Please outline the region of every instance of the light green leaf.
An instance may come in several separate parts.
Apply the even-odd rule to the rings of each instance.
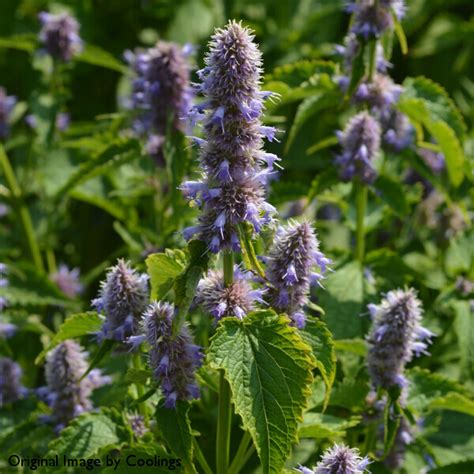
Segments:
[[[310,412],[309,412],[304,415],[303,422],[299,428],[298,435],[302,438],[314,438],[318,439],[325,438],[333,438],[345,436],[345,432],[347,429],[358,425],[361,420],[361,416],[354,416],[347,418],[340,418],[335,416]]]
[[[48,346],[40,353],[35,362],[40,363],[48,352],[53,348],[65,340],[83,336],[89,334],[95,333],[101,329],[104,320],[95,312],[91,311],[72,315],[63,322],[59,328],[56,334]]]
[[[335,345],[336,351],[340,351],[347,352],[363,357],[367,356],[368,349],[366,341],[362,339],[358,338],[352,339],[340,339],[334,341]]]
[[[86,44],[84,50],[78,55],[74,59],[79,62],[82,62],[102,67],[122,73],[127,73],[128,69],[124,64],[119,61],[112,55],[106,51],[96,46]]]
[[[214,369],[223,369],[231,388],[236,413],[242,417],[244,429],[250,433],[260,458],[263,473],[279,473],[282,469],[293,445],[297,440],[298,421],[302,420],[302,414],[312,381],[312,369],[314,365],[310,347],[302,340],[296,329],[289,325],[289,319],[270,310],[252,312],[242,322],[236,318],[223,318],[212,340],[208,355],[208,362]]]
[[[173,286],[178,276],[184,271],[186,264],[186,256],[184,252],[180,250],[167,250],[163,253],[157,253],[149,255],[146,260],[147,267],[151,285],[151,299],[161,300],[166,294]]]
[[[471,303],[468,301],[456,301],[452,303],[455,314],[454,327],[458,342],[461,357],[461,370],[470,380],[474,375],[474,313],[471,309]]]
[[[0,38],[0,48],[9,48],[27,51],[30,52],[34,51],[38,47],[37,37],[33,34],[26,33],[28,34],[22,34],[14,35],[10,37],[6,37]]]
[[[119,442],[119,438],[116,425],[109,417],[101,413],[85,413],[76,418],[60,433],[59,437],[53,440],[49,445],[49,451],[46,457],[52,457],[57,454],[60,456],[65,455],[69,458],[87,458],[91,457],[101,449],[109,446],[113,446]]]
[[[469,415],[474,417],[474,401],[458,393],[453,392],[446,394],[446,396],[438,398],[432,401],[429,408],[436,409],[441,409],[450,410]]]
[[[365,333],[364,318],[360,317],[361,313],[367,311],[363,305],[363,277],[362,268],[358,262],[350,262],[330,274],[324,282],[325,291],[319,291],[319,304],[325,311],[325,315],[323,319],[336,339],[360,337]]]
[[[328,404],[336,373],[336,358],[335,347],[331,332],[327,328],[325,324],[320,320],[308,318],[305,328],[301,333],[303,340],[311,347],[316,360],[317,367],[320,372],[326,387],[324,406],[324,411]]]
[[[392,15],[394,26],[395,33],[398,39],[403,56],[404,55],[408,54],[408,46],[406,36],[402,26],[398,18],[398,17],[392,9]]]
[[[197,473],[193,463],[193,437],[190,422],[188,415],[190,404],[186,402],[179,401],[176,406],[176,409],[168,409],[161,405],[157,407],[155,415],[158,427],[165,441],[171,450],[175,453],[177,457],[182,459],[189,471]]]

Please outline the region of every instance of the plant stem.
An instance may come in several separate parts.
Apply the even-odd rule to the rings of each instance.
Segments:
[[[244,460],[247,452],[247,449],[251,441],[251,435],[246,431],[243,436],[233,461],[229,469],[229,474],[237,474],[240,470],[245,464]]]
[[[218,474],[228,474],[230,446],[230,435],[232,414],[231,401],[231,394],[230,387],[224,376],[224,371],[220,370],[220,381],[218,405],[217,437],[216,442],[216,465]],[[224,282],[226,286],[232,284],[233,278],[233,256],[232,252],[225,252],[223,256],[224,276]]]
[[[355,256],[358,261],[362,263],[364,258],[365,248],[365,232],[364,223],[367,204],[367,196],[368,192],[367,188],[364,184],[359,181],[354,183],[354,187],[356,196],[356,245]]]
[[[193,439],[194,453],[195,457],[198,462],[203,470],[205,474],[212,474],[212,471],[208,464],[196,438],[193,435]]]
[[[367,77],[368,75],[368,82],[372,82],[376,69],[377,44],[377,40],[373,39],[370,43],[369,58],[369,67]]]
[[[22,193],[12,167],[2,145],[0,143],[0,161],[5,177],[6,181],[11,193],[14,206],[17,212],[24,230],[31,256],[36,267],[39,272],[44,273],[44,267],[40,252],[33,229],[33,226],[30,214],[26,205],[23,201]]]
[[[137,370],[142,370],[142,365],[141,356],[139,352],[135,352],[132,357],[133,367]],[[145,422],[148,426],[149,417],[148,419],[148,410],[144,401],[139,403],[139,411]],[[141,398],[145,393],[142,384],[136,382],[135,385],[137,393],[137,398]]]

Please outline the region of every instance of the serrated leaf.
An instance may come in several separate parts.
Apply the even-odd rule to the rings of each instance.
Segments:
[[[62,323],[53,339],[48,346],[40,353],[35,362],[40,363],[48,352],[56,346],[67,339],[71,339],[94,333],[100,330],[104,320],[94,311],[79,313],[70,316]]]
[[[311,371],[314,366],[310,348],[302,339],[295,328],[289,326],[289,319],[269,310],[252,312],[242,321],[235,318],[224,318],[212,339],[208,354],[208,362],[214,369],[223,369],[231,388],[236,413],[242,417],[244,429],[250,433],[260,458],[263,474],[281,472],[293,444],[297,441],[298,420],[300,422],[312,381]]]
[[[361,313],[365,311],[363,304],[363,275],[362,268],[358,262],[351,262],[339,268],[328,276],[324,282],[325,291],[319,293],[319,303],[325,311],[324,321],[333,335],[335,339],[360,337],[365,333],[364,326],[364,319],[360,317]]]
[[[247,269],[255,271],[257,274],[263,278],[265,278],[265,272],[257,257],[253,244],[252,240],[252,236],[251,225],[247,223],[242,223],[244,224],[239,225],[239,233],[240,241],[242,252],[242,258]]]
[[[102,49],[96,46],[86,44],[82,52],[74,57],[75,61],[82,62],[106,68],[115,71],[122,73],[127,73],[128,70],[126,66],[115,58],[113,55]]]
[[[322,321],[308,318],[304,329],[301,333],[302,338],[311,348],[316,360],[316,365],[321,374],[326,387],[323,411],[325,410],[328,404],[331,392],[332,386],[334,382],[336,374],[336,360],[335,345],[331,333]]]
[[[317,113],[326,108],[334,106],[340,98],[340,93],[336,92],[321,91],[307,98],[299,105],[285,145],[285,153],[287,153],[302,126],[312,117]]]
[[[171,450],[175,453],[177,457],[183,459],[184,463],[190,472],[197,473],[193,463],[193,437],[190,422],[188,415],[190,405],[188,402],[178,401],[175,409],[168,409],[161,405],[158,406],[155,413],[157,424],[165,441]]]
[[[58,438],[54,439],[49,445],[49,451],[46,457],[52,457],[56,455],[66,455],[70,458],[87,458],[91,457],[101,449],[110,446],[114,446],[120,441],[115,423],[107,416],[101,413],[85,413],[74,419],[66,428],[62,430]]]
[[[314,439],[343,437],[347,429],[358,425],[361,420],[361,416],[353,416],[349,418],[340,418],[335,416],[309,412],[304,415],[303,422],[299,428],[298,435],[302,438],[316,438]]]
[[[151,299],[161,300],[166,294],[173,286],[177,277],[184,271],[186,264],[186,258],[184,252],[180,250],[167,250],[167,253],[157,253],[149,255],[146,260],[147,269],[150,277],[151,291]]]

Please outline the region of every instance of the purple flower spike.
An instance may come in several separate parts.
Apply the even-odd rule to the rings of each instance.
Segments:
[[[79,24],[75,18],[66,13],[55,15],[45,12],[39,13],[39,19],[42,26],[39,37],[45,51],[55,59],[65,62],[69,61],[82,50],[83,43],[79,35]]]
[[[9,132],[9,123],[11,118],[11,114],[15,105],[17,101],[16,96],[8,96],[6,90],[2,87],[0,87],[0,140],[8,138]]]
[[[338,137],[343,150],[341,154],[337,156],[335,161],[340,167],[340,177],[347,182],[357,177],[364,183],[369,184],[375,180],[376,176],[376,172],[373,167],[372,162],[379,151],[381,138],[381,129],[379,123],[370,115],[366,112],[360,112],[351,119],[343,132],[339,132]]]
[[[22,372],[21,368],[17,363],[10,359],[5,357],[0,357],[0,408],[5,404],[12,403],[21,398],[25,395],[27,390],[22,386],[21,382]]]
[[[261,54],[256,45],[251,31],[235,21],[230,21],[224,29],[218,29],[211,40],[209,53],[206,58],[206,67],[197,72],[200,79],[197,89],[205,98],[203,102],[195,106],[191,114],[194,118],[203,120],[203,128],[206,140],[200,144],[200,159],[203,172],[202,189],[195,194],[188,193],[190,188],[198,189],[195,184],[184,183],[182,188],[186,196],[201,207],[200,225],[195,237],[207,243],[210,251],[216,253],[223,250],[235,250],[238,246],[235,240],[239,224],[250,223],[256,234],[269,222],[269,207],[265,201],[265,189],[277,157],[273,155],[266,155],[263,150],[263,139],[274,140],[276,131],[274,127],[262,126],[261,119],[265,99],[271,96],[260,90],[261,73]]]
[[[131,336],[136,335],[138,328],[140,318],[148,303],[148,276],[145,274],[138,274],[128,263],[123,260],[119,259],[116,266],[110,268],[105,279],[101,284],[99,297],[93,300],[92,304],[98,312],[104,313],[106,317],[100,336],[106,339],[113,339],[124,342]]]
[[[175,313],[174,305],[164,302],[153,302],[148,307],[142,318],[142,328],[146,336],[146,340],[151,347],[149,354],[149,364],[156,379],[160,382],[165,401],[164,406],[168,408],[174,408],[178,400],[191,400],[199,397],[199,390],[195,377],[195,372],[202,362],[202,354],[200,348],[194,344],[187,325],[182,326],[179,333],[176,337],[172,338],[172,326]]]
[[[80,282],[79,277],[81,271],[77,268],[70,270],[65,264],[61,264],[56,272],[49,277],[59,288],[62,292],[71,298],[78,296],[83,290],[83,286]]]
[[[39,395],[48,403],[52,410],[52,418],[55,422],[57,429],[64,427],[75,417],[82,413],[92,409],[90,397],[94,389],[111,382],[110,377],[102,376],[98,369],[91,371],[88,376],[81,380],[88,367],[87,354],[80,345],[71,340],[66,340],[48,353],[45,370],[47,386],[39,390]]]
[[[271,248],[267,263],[267,277],[270,284],[268,291],[268,298],[272,307],[289,315],[297,327],[304,327],[305,323],[304,313],[302,309],[308,300],[308,295],[311,283],[320,281],[325,273],[330,262],[319,249],[319,242],[310,223],[305,222],[297,225],[290,225],[280,230],[277,235],[275,245]],[[319,272],[312,272],[316,266]]]
[[[373,112],[378,112],[383,117],[390,114],[391,108],[398,100],[403,90],[403,88],[399,85],[395,84],[389,76],[382,74],[376,74],[371,82],[364,82],[356,89],[354,96],[354,101],[357,103],[367,104]]]
[[[391,110],[389,114],[382,118],[383,134],[383,144],[388,148],[396,152],[399,152],[409,147],[414,143],[415,133],[414,127],[411,124],[406,116],[396,110]]]
[[[162,149],[167,131],[171,121],[172,130],[186,132],[184,119],[190,108],[193,95],[190,83],[190,69],[188,48],[180,46],[174,43],[159,41],[154,47],[144,50],[137,49],[135,52],[127,51],[125,57],[133,73],[132,92],[130,103],[131,107],[139,112],[135,124],[135,130],[140,134],[145,134],[149,136],[146,148],[147,152],[162,164],[164,159]]]
[[[375,388],[381,387],[387,389],[393,386],[405,387],[407,382],[403,374],[406,364],[411,361],[414,356],[426,352],[427,346],[434,335],[421,326],[422,310],[421,302],[417,299],[415,290],[411,289],[404,290],[399,289],[388,292],[379,305],[371,305],[369,310],[373,318],[373,326],[368,338],[370,347],[368,357],[368,370]]]
[[[207,276],[200,281],[197,291],[196,302],[199,304],[218,321],[223,317],[232,316],[242,319],[250,312],[256,308],[256,303],[263,303],[263,290],[253,289],[250,283],[251,275],[247,272],[242,271],[235,265],[233,283],[227,286],[224,284],[223,273],[220,271],[210,271]]]
[[[368,472],[367,467],[370,463],[369,459],[367,457],[361,458],[358,448],[350,448],[342,444],[333,444],[335,445],[324,452],[320,462],[312,470],[302,466],[300,466],[298,470],[303,474],[363,474],[364,472]]]

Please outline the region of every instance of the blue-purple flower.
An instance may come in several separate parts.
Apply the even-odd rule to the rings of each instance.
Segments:
[[[387,293],[379,305],[369,304],[369,310],[373,320],[373,327],[367,339],[370,347],[368,355],[368,370],[374,387],[388,389],[394,386],[406,387],[407,383],[404,373],[405,365],[416,355],[427,354],[427,348],[434,334],[421,326],[422,312],[422,306],[413,288],[403,290],[399,289]]]
[[[0,263],[0,288],[4,288],[4,287],[8,286],[8,280],[6,277],[8,273],[8,268],[6,264],[2,263]],[[8,301],[6,297],[2,296],[0,296],[0,312],[2,312],[5,307],[8,303]]]
[[[406,8],[403,0],[352,0],[347,3],[346,10],[353,15],[353,19],[351,27],[351,32],[362,37],[366,40],[372,38],[378,38],[386,31],[393,28],[393,13],[399,21],[405,14]]]
[[[50,278],[58,287],[64,294],[71,298],[78,296],[83,290],[83,286],[80,281],[79,277],[80,275],[80,271],[78,268],[70,269],[64,264],[61,264],[56,272],[51,274]]]
[[[206,58],[206,66],[198,72],[201,82],[196,86],[198,91],[204,95],[204,101],[194,107],[191,115],[197,120],[203,120],[206,139],[195,139],[200,149],[200,158],[203,175],[199,181],[187,181],[181,188],[185,197],[199,205],[202,211],[198,225],[185,230],[185,238],[189,239],[194,235],[207,243],[210,250],[215,253],[224,250],[234,251],[239,250],[238,225],[250,222],[255,233],[260,232],[261,228],[270,221],[274,208],[265,201],[266,182],[275,174],[274,167],[280,158],[263,150],[263,139],[275,140],[275,128],[263,125],[260,119],[264,106],[264,100],[272,94],[260,90],[261,70],[261,56],[251,31],[232,20],[224,29],[217,30],[210,44],[210,51]]]
[[[70,61],[73,57],[81,51],[83,46],[83,42],[79,36],[79,24],[76,19],[67,13],[63,13],[55,15],[47,12],[40,12],[39,17],[42,27],[39,36],[40,41],[45,51],[54,59],[66,62]]]
[[[102,375],[99,369],[92,370],[85,378],[81,380],[88,367],[87,354],[79,344],[72,340],[66,340],[48,353],[46,361],[45,372],[47,386],[38,390],[38,395],[47,402],[52,411],[51,419],[55,422],[58,431],[68,424],[72,419],[84,412],[90,411],[92,407],[90,396],[95,389],[111,382],[110,377]]]
[[[134,52],[128,51],[124,54],[134,74],[132,85],[131,107],[139,112],[133,126],[137,132],[148,135],[147,152],[161,161],[163,160],[162,149],[168,129],[185,132],[185,118],[191,106],[191,101],[193,96],[190,81],[189,46],[182,47],[172,42],[159,41],[154,47],[143,50],[139,49]]]
[[[234,266],[234,273],[233,282],[227,286],[225,285],[222,271],[210,271],[200,282],[197,289],[196,302],[201,305],[204,309],[218,320],[227,316],[233,316],[242,319],[250,312],[255,309],[257,303],[264,303],[263,298],[264,290],[252,287],[251,282],[251,274],[241,270],[238,266]]]
[[[21,398],[27,393],[26,388],[21,384],[22,370],[18,364],[9,358],[5,357],[0,357],[0,408],[5,404],[12,403]]]
[[[16,103],[18,99],[14,96],[8,96],[6,90],[2,87],[0,87],[0,140],[8,138],[10,126],[9,125],[11,117],[11,114]]]
[[[119,341],[124,342],[131,336],[135,335],[138,329],[140,318],[148,303],[148,275],[139,273],[130,267],[129,263],[119,258],[117,265],[110,268],[106,276],[105,281],[101,282],[101,287],[99,297],[93,300],[92,304],[99,312],[104,314],[106,318],[101,331],[100,336],[107,339],[113,339]]]
[[[128,422],[132,431],[137,438],[141,438],[142,437],[149,431],[145,423],[144,417],[135,413],[127,416]]]
[[[280,230],[266,260],[267,264],[266,275],[269,283],[267,295],[270,305],[278,311],[287,313],[297,327],[302,328],[305,324],[304,306],[307,302],[311,283],[320,283],[323,278],[328,266],[332,262],[319,250],[319,242],[310,223],[306,222],[299,224],[291,224]]]
[[[369,459],[367,457],[361,458],[358,448],[350,448],[342,444],[337,444],[337,443],[325,451],[321,459],[313,469],[309,469],[301,465],[298,470],[303,474],[363,474],[364,472],[368,472],[367,467],[370,463]]]
[[[353,100],[357,103],[362,104],[366,104],[374,113],[378,113],[380,117],[389,116],[394,104],[397,103],[402,92],[403,88],[399,85],[394,83],[390,77],[384,74],[376,74],[371,81],[363,81],[357,88],[354,93]]]
[[[154,377],[159,381],[165,399],[164,406],[168,408],[174,408],[178,400],[191,400],[199,397],[199,389],[195,377],[195,373],[202,363],[202,354],[199,346],[194,344],[187,325],[181,326],[179,333],[173,337],[172,330],[173,322],[175,315],[175,309],[173,305],[166,302],[153,302],[148,307],[143,316],[142,327],[146,340],[150,346],[149,357],[149,365],[153,372]]]
[[[381,128],[378,122],[368,112],[360,112],[349,120],[344,131],[338,133],[338,138],[342,148],[342,153],[337,156],[335,162],[340,168],[340,177],[345,181],[353,180],[355,178],[359,178],[363,183],[370,184],[376,179],[376,172],[373,166],[373,161],[380,150],[381,134]]]
[[[389,149],[395,152],[399,152],[411,146],[414,142],[415,134],[415,130],[408,119],[406,115],[394,109],[392,109],[389,114],[382,118],[383,138],[383,144]]]

